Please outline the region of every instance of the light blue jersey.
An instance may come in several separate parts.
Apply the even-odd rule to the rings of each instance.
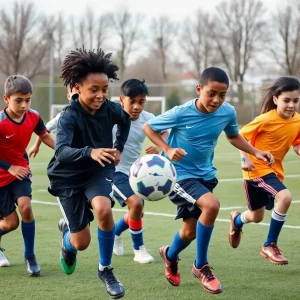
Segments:
[[[177,181],[189,178],[201,178],[205,180],[213,179],[216,175],[216,169],[213,165],[214,151],[219,137],[223,130],[229,135],[234,136],[239,133],[236,117],[236,112],[233,106],[225,102],[215,112],[206,114],[201,113],[196,107],[196,98],[180,106],[177,106],[170,110],[160,115],[149,120],[148,124],[154,131],[159,132],[167,129],[171,129],[167,142],[171,147],[184,149],[187,153],[179,162],[173,162],[177,172]]]

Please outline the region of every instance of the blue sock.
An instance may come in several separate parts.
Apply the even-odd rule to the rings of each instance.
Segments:
[[[204,265],[208,263],[208,248],[214,226],[206,226],[202,224],[198,220],[197,224],[196,241],[196,257],[195,266],[197,269],[201,269]]]
[[[35,255],[34,252],[34,248],[35,230],[35,220],[33,220],[33,221],[29,223],[25,223],[23,220],[21,224],[22,233],[24,241],[24,256],[25,258],[29,258]]]
[[[98,235],[99,258],[99,262],[102,266],[106,267],[111,265],[111,261],[112,257],[113,249],[115,234],[115,227],[110,231],[103,231],[98,227],[97,231]]]
[[[167,259],[170,261],[176,261],[178,258],[179,253],[185,249],[190,243],[183,240],[181,238],[178,231],[175,235],[172,243],[167,252]]]
[[[71,233],[70,232],[68,228],[64,233],[63,239],[63,241],[64,239],[63,244],[66,250],[73,253],[77,253],[77,249],[72,246],[70,242]]]
[[[241,219],[241,215],[243,214],[239,214],[239,216],[238,214],[234,220],[234,223],[235,227],[240,228],[242,228],[244,224]]]
[[[8,233],[9,232],[5,232],[0,229],[0,237]]]
[[[265,247],[269,246],[273,241],[277,246],[277,244],[279,235],[282,227],[285,221],[286,215],[287,214],[278,213],[275,209],[272,211],[272,215],[269,230],[266,242],[264,244]]]
[[[129,228],[129,226],[127,222],[125,220],[125,216],[124,216],[116,223],[115,224],[115,235],[120,236],[122,233],[123,232]]]

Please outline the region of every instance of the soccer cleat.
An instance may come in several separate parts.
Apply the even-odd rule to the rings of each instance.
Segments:
[[[103,271],[98,270],[98,276],[100,279],[104,284],[107,292],[112,299],[117,299],[121,298],[125,295],[125,291],[123,286],[120,282],[115,276],[113,272],[113,268],[109,267],[105,267]]]
[[[151,263],[154,262],[154,258],[148,253],[144,245],[143,245],[139,247],[139,250],[134,250],[135,255],[134,260],[136,262],[143,264]]]
[[[27,267],[27,271],[30,276],[39,276],[40,274],[40,267],[37,262],[35,256],[33,256],[31,257],[25,258],[25,263]]]
[[[241,238],[242,233],[242,229],[240,228],[235,227],[234,222],[235,218],[241,213],[237,211],[232,211],[230,215],[230,227],[228,237],[230,245],[234,248],[236,248],[239,246]]]
[[[197,269],[194,264],[192,268],[192,273],[194,277],[199,279],[202,284],[203,289],[208,292],[213,294],[217,294],[222,293],[222,287],[219,281],[214,275],[211,270],[211,267],[207,264],[200,269]]]
[[[124,254],[124,250],[122,238],[121,236],[117,236],[116,234],[114,241],[113,253],[118,256],[123,256]]]
[[[288,260],[284,257],[281,255],[281,251],[278,247],[273,241],[269,246],[262,246],[260,253],[261,256],[267,259],[272,263],[276,265],[284,265],[288,264]]]
[[[5,256],[3,252],[4,250],[5,252],[5,249],[0,247],[0,267],[9,267],[10,265],[9,261],[8,260]]]
[[[62,245],[60,255],[60,264],[62,269],[65,274],[70,275],[75,271],[77,262],[76,258],[77,254],[78,253],[71,252],[67,250],[64,246],[64,234],[68,228],[67,224],[63,218],[61,218],[58,224],[58,228],[61,233],[62,239]]]
[[[178,270],[178,263],[179,259],[178,259],[175,261],[169,261],[167,258],[166,254],[169,247],[168,245],[164,245],[159,248],[160,255],[164,261],[165,263],[165,276],[169,283],[174,286],[179,286],[180,284],[180,273]]]

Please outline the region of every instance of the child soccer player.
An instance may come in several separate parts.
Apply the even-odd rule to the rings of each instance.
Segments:
[[[111,54],[106,54],[100,49],[87,51],[83,48],[72,51],[64,60],[61,76],[66,86],[75,87],[78,94],[73,96],[69,105],[63,110],[57,126],[55,154],[48,166],[48,174],[50,181],[49,191],[58,199],[64,218],[59,221],[59,229],[62,235],[62,245],[60,257],[61,267],[66,274],[71,274],[75,271],[77,250],[81,251],[87,248],[91,239],[89,224],[93,219],[93,214],[90,208],[94,210],[98,223],[97,231],[99,250],[99,259],[98,276],[104,284],[108,294],[115,299],[123,297],[125,293],[123,285],[116,279],[111,266],[111,262],[115,233],[115,227],[112,212],[112,182],[115,169],[114,162],[119,160],[130,129],[130,117],[122,108],[120,104],[107,100],[109,80],[116,80],[118,67],[110,60]],[[116,140],[113,146],[112,128],[116,124],[118,125]]]
[[[275,164],[272,166],[268,166],[252,157],[240,150],[243,173],[244,183],[249,210],[242,213],[235,211],[231,212],[230,223],[229,240],[230,244],[233,248],[237,248],[240,242],[242,229],[243,225],[252,222],[258,223],[262,221],[266,208],[270,210],[274,207],[274,198],[276,201],[276,206],[272,212],[269,231],[267,238],[259,254],[274,264],[279,265],[288,264],[288,260],[282,256],[281,251],[277,245],[278,238],[292,200],[292,197],[290,192],[283,183],[284,177],[284,170],[282,164],[284,157],[292,145],[297,155],[300,155],[300,115],[296,112],[299,106],[300,88],[300,84],[299,80],[293,77],[281,77],[274,82],[265,92],[261,105],[261,114],[247,125],[243,127],[240,133],[255,147],[262,149],[271,149],[275,159]]]
[[[121,233],[129,228],[134,250],[134,261],[140,263],[150,263],[155,260],[147,251],[144,245],[143,237],[142,220],[143,209],[144,203],[142,199],[135,195],[130,186],[129,181],[129,173],[131,165],[139,158],[145,138],[145,134],[141,127],[149,120],[155,116],[151,113],[144,111],[146,96],[149,94],[148,89],[144,82],[137,79],[131,79],[124,82],[121,87],[121,92],[120,101],[124,109],[131,116],[131,126],[127,142],[126,142],[120,161],[117,166],[113,181],[118,190],[114,195],[122,207],[127,205],[129,210],[128,214],[124,215],[116,224],[116,234],[113,252],[117,255],[122,256],[124,252]],[[158,154],[160,149],[151,146],[146,149],[146,154]],[[166,131],[163,133],[165,140],[169,132]]]
[[[184,104],[176,107],[157,117],[153,118],[144,125],[144,131],[153,143],[161,149],[167,157],[172,160],[177,171],[177,183],[173,192],[169,196],[172,202],[177,205],[177,218],[183,218],[183,224],[181,230],[175,234],[173,242],[170,246],[166,245],[160,248],[160,254],[165,263],[165,275],[168,281],[174,286],[180,286],[180,274],[178,270],[178,255],[183,250],[196,238],[196,258],[192,270],[193,275],[200,280],[204,289],[212,294],[222,293],[222,288],[220,282],[214,275],[208,262],[208,248],[220,204],[218,199],[211,193],[219,181],[215,178],[216,170],[213,165],[214,150],[219,136],[224,129],[227,138],[233,146],[253,155],[257,158],[272,163],[272,157],[270,153],[257,150],[253,147],[239,134],[235,109],[229,104],[224,101],[229,84],[229,80],[225,72],[218,68],[212,67],[204,70],[200,79],[200,84],[195,88],[199,97]],[[158,132],[170,128],[171,130],[167,144],[160,136]]]
[[[40,268],[36,260],[34,249],[35,231],[35,222],[31,205],[31,176],[26,149],[34,131],[41,138],[42,142],[54,149],[54,139],[47,131],[39,113],[31,109],[32,84],[26,77],[19,75],[12,75],[6,79],[4,89],[4,100],[7,106],[4,110],[0,111],[0,213],[1,217],[0,224],[0,239],[4,235],[16,229],[19,225],[19,220],[15,204],[18,205],[19,210],[22,220],[21,225],[25,248],[24,255],[27,271],[32,276],[36,276],[40,274]],[[9,263],[0,248],[0,266],[9,266]]]
[[[46,122],[46,127],[49,132],[51,132],[55,133],[57,129],[57,126],[59,118],[62,112],[59,112],[54,118],[47,123]],[[28,154],[29,157],[33,156],[34,157],[38,154],[41,143],[42,142],[40,138],[38,136],[37,138],[34,145],[29,149]],[[74,93],[76,93],[76,91],[73,87],[73,89],[70,89],[70,87],[67,87],[67,98],[69,102],[71,98]]]

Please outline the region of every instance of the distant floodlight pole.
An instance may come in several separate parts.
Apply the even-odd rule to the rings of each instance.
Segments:
[[[49,32],[49,41],[50,45],[49,50],[49,120],[50,118],[51,108],[54,103],[54,46],[53,31]]]

